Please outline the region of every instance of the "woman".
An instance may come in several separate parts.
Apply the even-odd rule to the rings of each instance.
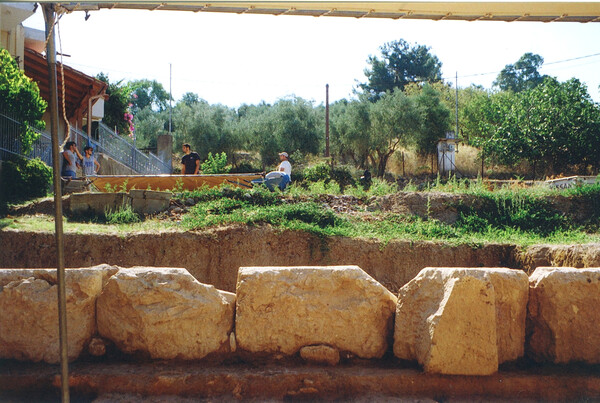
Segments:
[[[63,165],[61,175],[62,177],[76,178],[77,176],[76,171],[79,166],[79,159],[83,159],[83,158],[77,149],[75,142],[69,140],[65,145],[62,153],[63,157]]]

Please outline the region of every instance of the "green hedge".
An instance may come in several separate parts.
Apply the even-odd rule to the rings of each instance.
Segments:
[[[0,202],[6,203],[22,201],[40,197],[46,196],[52,185],[52,169],[39,159],[30,160],[20,157],[16,157],[10,160],[4,160],[2,163],[2,168],[0,176]]]

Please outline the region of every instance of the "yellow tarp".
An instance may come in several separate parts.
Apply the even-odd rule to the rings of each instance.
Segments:
[[[443,20],[491,21],[600,22],[600,1],[579,2],[462,2],[436,2],[416,1],[408,2],[386,1],[365,2],[361,1],[317,2],[275,1],[240,2],[236,1],[213,1],[209,2],[187,1],[139,1],[117,2],[101,1],[85,2],[74,3],[58,3],[57,7],[67,11],[109,9],[173,10],[199,12],[217,12],[247,14],[296,15],[315,16],[327,16],[367,18],[416,19]]]

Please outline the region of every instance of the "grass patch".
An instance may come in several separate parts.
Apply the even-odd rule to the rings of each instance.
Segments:
[[[109,210],[105,210],[105,215],[107,224],[128,224],[141,222],[140,217],[135,213],[130,205],[126,205],[114,211]]]
[[[367,219],[339,214],[317,202],[319,196],[325,193],[327,186],[338,184],[319,181],[311,184],[312,188],[293,186],[285,199],[280,197],[280,192],[271,192],[257,188],[251,190],[237,189],[207,189],[197,192],[194,196],[199,202],[181,222],[185,229],[201,229],[234,223],[245,225],[269,225],[282,229],[307,231],[322,236],[341,236],[378,239],[386,242],[394,239],[417,241],[431,240],[459,244],[508,243],[527,245],[539,243],[580,243],[599,242],[600,236],[596,231],[587,231],[582,227],[574,227],[565,217],[551,211],[549,203],[543,196],[562,193],[553,189],[514,189],[504,188],[492,192],[478,182],[452,185],[452,190],[473,194],[481,198],[478,208],[458,206],[459,216],[457,222],[451,225],[436,220],[388,213],[376,213],[369,215]],[[589,197],[600,197],[599,186],[597,190],[589,189],[568,192]],[[375,193],[384,193],[394,189],[374,183],[370,190]],[[362,190],[354,195],[364,199],[375,194]]]
[[[107,213],[106,220],[86,222],[65,221],[65,232],[119,233],[198,230],[233,224],[253,226],[268,225],[281,230],[305,231],[322,237],[339,236],[376,239],[385,242],[393,240],[424,241],[438,241],[453,244],[481,245],[487,243],[509,243],[523,246],[542,243],[571,244],[600,242],[600,184],[580,186],[563,190],[542,187],[526,188],[505,187],[491,191],[482,181],[450,180],[433,184],[430,189],[469,194],[479,197],[477,208],[459,205],[455,206],[460,214],[457,222],[451,225],[432,219],[383,212],[373,213],[359,212],[353,215],[338,214],[322,203],[322,195],[339,192],[339,185],[335,182],[316,181],[307,186],[293,184],[283,193],[278,190],[272,191],[260,186],[249,189],[229,187],[204,188],[191,191],[177,191],[174,196],[183,204],[192,199],[195,204],[178,222],[149,218],[142,221],[130,208]],[[565,217],[552,211],[547,197],[558,195],[581,199],[593,206],[593,214],[588,225],[576,227]],[[54,231],[53,218],[34,217],[0,220],[0,228],[15,228],[33,231]],[[347,187],[344,191],[366,202],[370,197],[397,192],[396,185],[374,179],[371,188],[366,190],[361,187]]]

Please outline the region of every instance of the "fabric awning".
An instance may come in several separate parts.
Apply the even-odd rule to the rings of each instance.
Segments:
[[[522,2],[440,2],[414,1],[410,2],[382,1],[365,2],[361,1],[306,1],[302,2],[290,1],[250,1],[246,2],[232,1],[220,1],[202,2],[201,1],[155,1],[97,2],[57,3],[57,10],[69,12],[80,10],[85,11],[108,9],[170,10],[179,11],[236,13],[241,14],[260,14],[367,18],[414,19],[480,21],[502,21],[575,22],[600,22],[600,1],[580,2],[538,2],[534,1]]]

